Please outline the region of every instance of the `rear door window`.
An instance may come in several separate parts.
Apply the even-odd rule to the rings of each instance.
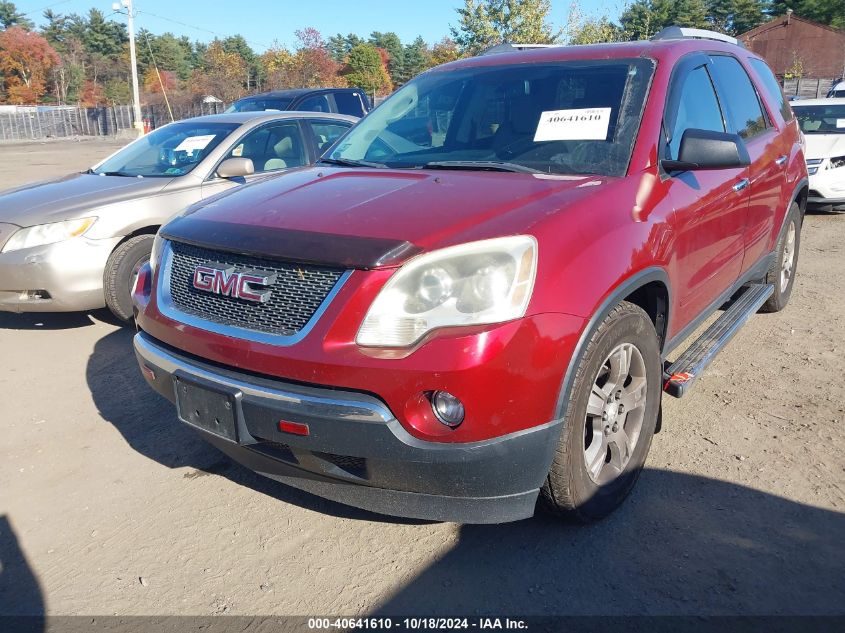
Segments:
[[[761,79],[768,94],[778,108],[785,121],[789,121],[793,119],[793,113],[789,104],[786,100],[778,82],[768,65],[764,61],[752,58],[749,61]]]
[[[278,123],[261,127],[247,134],[231,151],[226,158],[239,157],[251,159],[256,173],[260,173],[302,166],[308,163],[299,125],[295,123]]]
[[[744,139],[750,139],[766,130],[767,122],[763,112],[756,92],[747,73],[735,58],[724,55],[713,55],[712,60],[712,70],[719,94],[725,107],[726,118],[733,131]]]
[[[677,108],[677,112],[669,139],[669,158],[677,160],[683,133],[688,129],[698,129],[721,132],[725,132],[723,117],[714,89],[712,82],[705,66],[700,66],[690,71],[682,80],[681,90]]]
[[[314,121],[309,123],[313,134],[315,146],[317,150],[317,154],[321,155],[341,136],[348,130],[351,124],[336,122]]]
[[[306,98],[296,106],[296,110],[303,111],[307,111],[324,112],[328,113],[332,111],[330,103],[327,95],[324,94]]]
[[[339,113],[359,117],[364,116],[365,112],[361,97],[358,93],[352,92],[339,92],[334,94],[337,109]]]

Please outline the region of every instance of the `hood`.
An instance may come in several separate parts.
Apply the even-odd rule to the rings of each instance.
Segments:
[[[113,176],[99,176],[91,174],[73,174],[60,179],[32,184],[0,193],[0,223],[8,223],[20,226],[30,226],[80,217],[88,211],[105,205],[155,194],[172,182],[173,178],[137,178]]]
[[[422,171],[350,168],[340,169],[317,167],[293,172],[260,184],[245,186],[173,220],[161,230],[164,236],[206,247],[300,261],[364,268],[398,265],[415,254],[462,242],[523,232],[546,215],[596,191],[612,178],[580,176],[554,176],[514,173],[457,171]]]
[[[845,155],[845,134],[805,134],[806,146],[805,155],[807,159],[823,159],[832,157]]]

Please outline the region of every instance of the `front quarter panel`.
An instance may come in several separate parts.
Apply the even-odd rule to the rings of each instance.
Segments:
[[[188,175],[177,179],[157,195],[128,200],[91,210],[90,215],[99,218],[86,236],[92,239],[106,239],[125,236],[149,227],[157,228],[179,212],[202,198],[201,180]]]

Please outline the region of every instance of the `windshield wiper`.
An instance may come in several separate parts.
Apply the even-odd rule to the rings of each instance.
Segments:
[[[455,160],[451,161],[435,161],[427,163],[422,166],[423,169],[457,169],[474,170],[495,171],[521,173],[544,173],[544,172],[515,163],[498,161],[464,161]]]
[[[385,168],[385,165],[368,161],[347,159],[325,158],[321,158],[317,163],[321,163],[333,165],[353,167],[362,167]]]
[[[139,175],[138,176],[119,171],[111,171],[97,172],[91,171],[91,173],[102,176],[108,176],[131,177],[144,177]]]

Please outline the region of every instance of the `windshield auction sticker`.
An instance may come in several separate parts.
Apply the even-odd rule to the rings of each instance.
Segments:
[[[611,108],[601,108],[574,109],[542,112],[534,138],[534,142],[549,141],[577,140],[606,140],[611,112]]]
[[[215,135],[206,135],[189,137],[183,140],[173,151],[184,151],[190,153],[200,150],[203,150],[215,137]]]

